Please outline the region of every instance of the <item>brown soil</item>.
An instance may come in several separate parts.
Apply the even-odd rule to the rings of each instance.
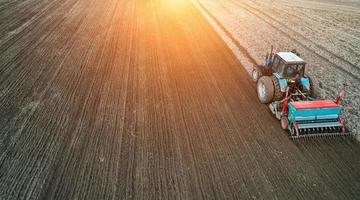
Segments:
[[[135,1],[57,0],[49,2],[42,0],[24,1],[1,1],[0,9],[0,199],[237,199],[354,199],[360,195],[359,168],[360,145],[350,138],[316,138],[293,141],[282,131],[278,121],[270,114],[267,107],[258,102],[254,86],[247,73],[229,49],[190,1],[143,0]]]

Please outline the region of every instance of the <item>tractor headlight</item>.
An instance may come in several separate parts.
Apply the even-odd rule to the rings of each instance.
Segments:
[[[292,84],[294,84],[296,82],[295,79],[289,79],[288,82]]]

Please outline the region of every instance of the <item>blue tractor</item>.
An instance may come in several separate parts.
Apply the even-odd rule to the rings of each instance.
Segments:
[[[345,128],[342,122],[341,116],[340,101],[346,87],[345,84],[336,100],[319,100],[320,92],[316,80],[305,74],[305,68],[306,64],[304,60],[300,58],[296,51],[286,52],[279,52],[273,55],[272,51],[267,55],[264,64],[260,65],[254,66],[252,73],[252,78],[257,84],[257,92],[259,101],[264,104],[268,104],[271,111],[281,122],[281,127],[289,131],[290,136],[296,138],[305,136],[324,135],[332,135],[345,134]]]

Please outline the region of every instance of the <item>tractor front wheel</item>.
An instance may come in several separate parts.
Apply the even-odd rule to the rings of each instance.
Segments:
[[[252,75],[251,73],[252,77],[252,80],[255,82],[257,82],[262,75],[260,71],[256,68],[255,67],[252,71]]]
[[[261,103],[266,104],[272,102],[274,97],[274,86],[272,80],[273,79],[269,76],[263,76],[258,80],[257,87],[257,91],[258,97]]]

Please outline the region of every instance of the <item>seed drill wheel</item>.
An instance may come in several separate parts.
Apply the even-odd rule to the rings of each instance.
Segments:
[[[283,116],[282,118],[281,116],[281,125],[282,129],[286,130],[288,128],[289,122],[287,118],[288,117]]]
[[[293,136],[291,137],[296,136],[295,129],[294,125],[293,127],[292,125],[290,128],[290,136]]]
[[[299,130],[297,129],[295,124],[292,124],[290,128],[290,133],[291,137],[297,138],[298,136],[299,138]]]
[[[274,86],[272,80],[273,79],[269,76],[263,76],[258,80],[257,87],[257,91],[258,97],[261,103],[266,104],[272,102],[274,97]]]

